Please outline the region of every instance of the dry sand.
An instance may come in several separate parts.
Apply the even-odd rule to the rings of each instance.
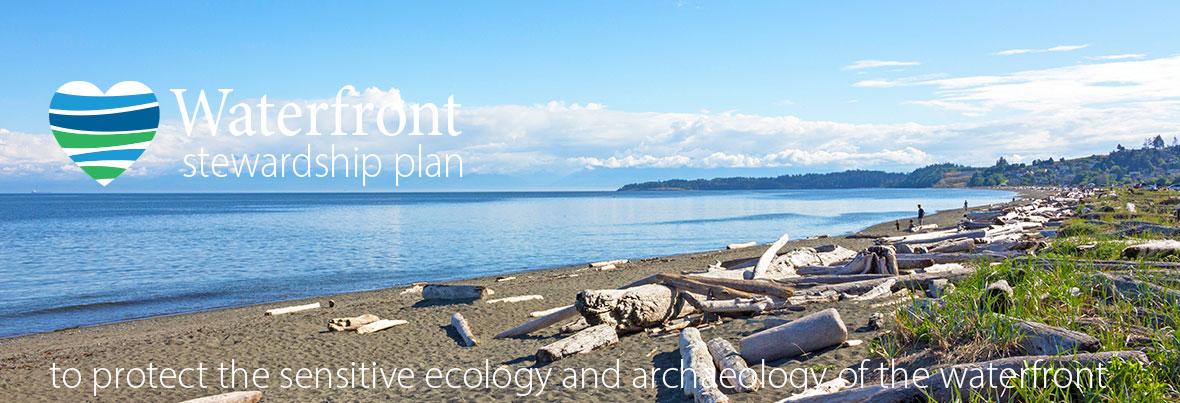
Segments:
[[[515,303],[434,305],[422,304],[419,294],[402,294],[399,288],[132,321],[0,340],[0,390],[4,401],[178,401],[227,391],[218,386],[216,370],[207,371],[207,390],[112,388],[100,391],[97,399],[91,396],[91,369],[148,366],[179,368],[235,363],[242,368],[266,368],[272,373],[264,401],[367,401],[384,400],[467,401],[520,400],[521,389],[432,389],[423,384],[427,368],[485,368],[485,359],[493,370],[502,365],[513,369],[533,367],[533,354],[538,348],[559,339],[556,326],[529,337],[495,340],[490,336],[530,319],[529,313],[572,303],[576,293],[584,289],[614,288],[657,272],[699,271],[715,261],[757,257],[765,248],[761,246],[733,251],[718,251],[678,255],[628,263],[613,271],[592,271],[581,265],[516,274],[514,281],[496,282],[494,277],[456,282],[489,286],[496,291],[493,298],[533,294],[544,295],[544,300]],[[653,337],[643,333],[622,337],[618,344],[591,353],[562,360],[538,369],[553,369],[545,392],[528,400],[563,401],[680,401],[682,391],[661,387],[633,388],[634,369],[673,368],[680,364],[676,337]],[[887,308],[869,309],[869,303],[844,302],[809,305],[806,311],[728,320],[724,324],[701,331],[706,340],[720,336],[736,344],[745,335],[830,307],[838,308],[854,339],[867,341],[859,346],[837,348],[791,360],[770,363],[769,368],[827,368],[830,380],[840,369],[857,364],[867,356],[867,344],[878,332],[856,332],[873,313]],[[282,368],[351,368],[358,363],[375,362],[385,368],[414,368],[416,387],[406,390],[400,388],[284,389],[279,372]],[[328,318],[360,315],[369,312],[384,318],[408,320],[409,324],[367,335],[324,332]],[[621,388],[563,388],[560,383],[566,368],[613,368],[618,360],[621,368]],[[474,348],[460,348],[457,334],[448,327],[453,312],[465,315],[481,343]],[[80,368],[83,382],[77,389],[53,388],[49,366]],[[835,243],[856,250],[868,246],[871,240],[854,236],[794,241],[790,247]],[[265,309],[314,302],[326,302],[332,298],[337,306],[272,317],[262,316]],[[796,392],[789,387],[742,395],[730,394],[733,401],[774,401]],[[946,226],[958,222],[962,209],[930,216],[927,221]],[[861,231],[875,236],[896,234],[891,221]]]

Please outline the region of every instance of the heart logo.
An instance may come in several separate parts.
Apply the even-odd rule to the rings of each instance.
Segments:
[[[78,167],[104,187],[128,169],[144,152],[155,136],[159,123],[159,106],[157,98],[151,89],[142,83],[134,81],[119,82],[108,89],[105,93],[92,83],[83,81],[71,81],[59,87],[53,97],[49,109],[49,121],[52,132],[58,144],[75,163]]]

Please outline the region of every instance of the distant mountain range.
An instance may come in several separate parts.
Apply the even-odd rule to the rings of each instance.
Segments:
[[[1102,186],[1118,184],[1146,183],[1161,185],[1180,184],[1180,146],[1175,138],[1169,147],[1160,135],[1146,140],[1141,149],[1129,149],[1119,145],[1109,154],[1070,159],[1057,159],[1035,160],[1030,163],[1011,163],[1001,158],[991,168],[970,167],[948,163],[931,165],[906,173],[865,170],[852,170],[840,172],[785,175],[774,177],[732,177],[690,180],[676,179],[629,184],[617,189],[622,191],[657,190],[736,190],[791,189],[874,188],[911,188],[989,186],[1070,186],[1085,185]]]

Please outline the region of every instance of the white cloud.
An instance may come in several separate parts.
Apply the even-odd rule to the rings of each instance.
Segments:
[[[902,85],[904,85],[904,83],[897,80],[879,79],[872,79],[866,80],[859,81],[853,84],[853,87],[864,88],[890,88]]]
[[[843,70],[857,70],[887,67],[903,67],[920,65],[920,62],[916,61],[904,61],[882,60],[859,60],[843,67]]]
[[[795,167],[807,170],[906,168],[944,161],[978,165],[992,164],[997,157],[1018,155],[1029,160],[1107,152],[1115,143],[1138,144],[1147,136],[1180,134],[1180,56],[1110,61],[981,76],[900,78],[878,87],[901,86],[929,89],[928,95],[906,103],[910,105],[948,111],[975,117],[948,124],[894,123],[852,123],[807,119],[790,115],[760,115],[735,112],[657,112],[617,110],[601,104],[554,101],[530,105],[462,106],[456,124],[464,133],[457,137],[317,136],[211,137],[199,126],[189,138],[178,121],[164,121],[155,142],[130,174],[152,175],[176,174],[183,156],[203,148],[209,153],[296,152],[310,143],[319,151],[334,143],[340,153],[358,147],[363,152],[384,154],[414,152],[420,142],[428,152],[456,152],[463,156],[465,170],[472,173],[563,174],[583,169],[652,167],[679,168]],[[79,174],[48,133],[21,133],[0,129],[0,174],[53,178]],[[396,89],[368,89],[358,98],[386,104],[414,104]],[[334,123],[327,118],[318,124],[328,127]]]
[[[1120,54],[1088,57],[1087,59],[1092,60],[1115,61],[1113,60],[1117,60],[1142,59],[1148,55],[1140,53],[1136,53],[1134,54]]]
[[[1003,56],[1009,56],[1025,54],[1068,52],[1083,49],[1089,47],[1088,43],[1079,45],[1060,45],[1048,48],[1040,49],[1028,49],[1024,48],[1016,49],[1010,49],[996,52],[992,55]]]

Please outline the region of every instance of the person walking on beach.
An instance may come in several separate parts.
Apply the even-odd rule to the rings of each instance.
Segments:
[[[900,224],[899,220],[895,220],[895,229],[899,231],[900,231]],[[1178,217],[1180,217],[1180,208],[1178,208]]]
[[[968,210],[968,203],[966,199],[963,204],[963,208],[965,211]]]
[[[925,211],[919,203],[918,205],[918,224],[919,226],[923,225],[923,220],[925,215]]]

